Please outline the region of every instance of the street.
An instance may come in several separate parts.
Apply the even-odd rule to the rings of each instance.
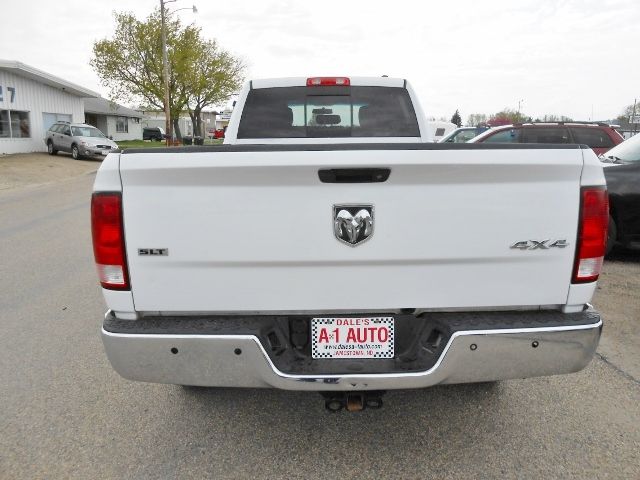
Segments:
[[[89,220],[89,200],[94,174],[86,174],[51,184],[0,191],[0,345],[2,401],[0,420],[0,477],[4,479],[51,478],[386,478],[640,478],[640,252],[619,252],[607,263],[594,302],[606,322],[599,353],[585,370],[575,375],[508,381],[492,384],[443,386],[424,390],[388,392],[383,409],[351,414],[326,412],[319,394],[267,390],[210,389],[136,383],[122,379],[110,368],[98,333],[105,308],[94,269]]]

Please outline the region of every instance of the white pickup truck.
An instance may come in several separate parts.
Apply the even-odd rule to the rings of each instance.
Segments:
[[[601,164],[589,148],[577,145],[470,144],[430,144],[425,118],[407,81],[393,78],[317,77],[253,80],[243,88],[228,127],[224,146],[130,149],[109,154],[98,171],[92,201],[92,223],[95,260],[108,309],[101,332],[108,358],[117,372],[131,380],[199,386],[267,387],[325,392],[328,409],[379,407],[379,397],[367,392],[578,372],[590,362],[599,340],[602,324],[599,314],[589,305],[603,261],[608,218],[607,195]]]

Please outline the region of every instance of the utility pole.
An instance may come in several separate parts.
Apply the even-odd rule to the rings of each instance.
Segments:
[[[636,109],[637,99],[638,98],[634,99],[634,104],[632,113],[632,117],[633,118],[629,119],[634,121],[634,128],[633,133],[635,136],[637,127],[638,124],[636,122]]]
[[[172,143],[173,135],[170,114],[170,102],[169,83],[168,58],[166,40],[166,21],[165,2],[164,0],[160,0],[161,10],[161,31],[162,43],[163,65],[164,95],[165,125],[166,141],[167,147]]]
[[[521,109],[521,105],[524,100],[522,99],[521,98],[518,102],[517,117],[517,121],[521,121],[520,116]]]
[[[166,139],[167,146],[170,146],[173,139],[173,132],[170,115],[170,102],[169,77],[168,56],[167,49],[166,18],[167,14],[165,4],[175,2],[178,0],[160,0],[161,12],[161,30],[162,44],[163,66],[164,94],[165,125]],[[190,8],[183,8],[174,10],[174,13],[180,10],[184,10],[188,9],[192,10],[194,14],[198,12],[196,6],[194,5]]]

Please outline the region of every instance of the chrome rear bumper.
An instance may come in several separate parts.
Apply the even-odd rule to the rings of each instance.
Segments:
[[[102,330],[102,337],[107,355],[113,367],[119,374],[128,379],[148,382],[205,386],[240,387],[269,387],[292,390],[342,391],[351,390],[380,390],[420,388],[440,384],[479,382],[570,373],[583,369],[593,357],[601,334],[602,322],[596,314],[597,323],[590,324],[545,327],[473,330],[461,330],[453,333],[434,366],[426,371],[399,373],[321,375],[291,375],[278,370],[257,337],[253,335],[217,335],[118,333]]]

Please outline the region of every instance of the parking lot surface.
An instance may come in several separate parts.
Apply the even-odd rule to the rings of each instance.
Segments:
[[[72,160],[70,154],[60,152],[57,156],[51,156],[44,153],[34,153],[0,156],[0,191],[23,187],[27,187],[58,182],[62,180],[96,171],[100,164],[101,158],[97,160]]]
[[[353,414],[327,414],[318,394],[265,390],[182,388],[177,386],[134,383],[120,378],[109,366],[98,335],[105,306],[96,282],[90,241],[89,201],[93,175],[84,175],[49,185],[0,191],[0,307],[2,326],[0,344],[2,411],[0,418],[0,478],[248,478],[640,478],[640,254],[620,251],[607,263],[595,301],[606,323],[598,355],[584,371],[573,375],[509,381],[492,384],[444,386],[414,391],[388,392],[384,409]]]

